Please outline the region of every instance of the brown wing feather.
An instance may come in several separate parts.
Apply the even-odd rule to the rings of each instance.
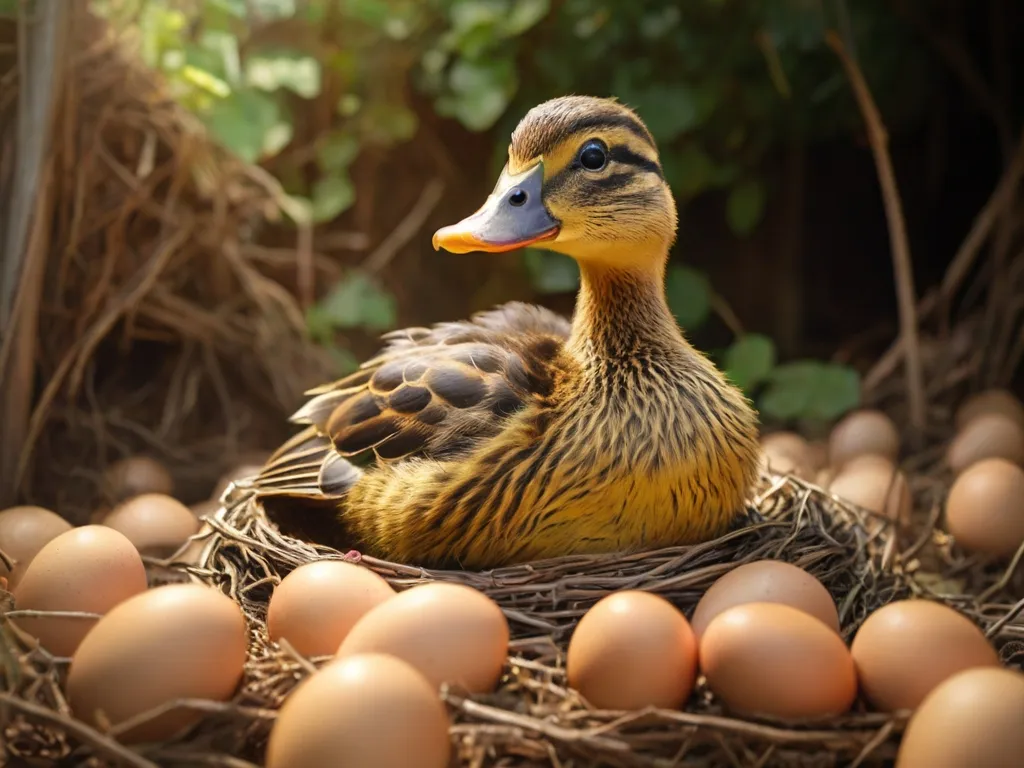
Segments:
[[[383,337],[386,344],[380,353],[348,376],[309,391],[311,399],[292,416],[292,421],[310,426],[281,447],[268,462],[254,484],[262,491],[310,496],[341,494],[363,474],[347,460],[365,456],[379,462],[392,462],[415,457],[436,458],[451,457],[499,431],[505,419],[525,406],[531,398],[548,394],[553,386],[557,356],[571,329],[567,320],[543,308],[514,302],[474,316],[471,320],[392,332]]]

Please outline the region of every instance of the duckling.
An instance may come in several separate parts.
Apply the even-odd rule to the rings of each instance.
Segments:
[[[455,253],[507,251],[529,245],[573,257],[580,267],[580,285],[572,322],[541,307],[512,302],[464,320],[386,333],[383,350],[348,377],[316,389],[291,420],[308,426],[277,450],[254,481],[254,499],[296,511],[304,501],[327,506],[350,544],[369,554],[401,563],[481,569],[565,555],[629,552],[709,540],[725,532],[741,513],[759,474],[758,418],[748,400],[685,338],[666,302],[664,279],[669,249],[676,238],[677,212],[652,135],[635,112],[613,99],[568,95],[531,108],[512,133],[507,162],[491,195],[473,215],[435,232],[432,246]]]

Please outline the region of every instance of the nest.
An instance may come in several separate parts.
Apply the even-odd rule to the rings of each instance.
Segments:
[[[286,417],[305,388],[329,375],[325,356],[307,340],[303,310],[294,295],[297,276],[312,256],[308,248],[272,249],[260,246],[288,203],[276,181],[216,146],[196,118],[168,97],[158,77],[125,54],[122,41],[78,4],[67,4],[72,41],[60,58],[53,112],[54,146],[41,157],[38,189],[20,188],[14,173],[6,194],[12,199],[35,195],[11,334],[0,357],[0,403],[8,417],[3,438],[16,460],[4,462],[0,494],[60,510],[71,522],[82,523],[104,502],[101,477],[108,464],[126,455],[146,454],[162,461],[175,477],[175,495],[188,503],[207,498],[218,477],[254,450],[272,448],[287,435]],[[30,105],[50,62],[36,69],[12,69],[3,76],[0,124],[15,125],[19,89]],[[0,137],[13,151],[14,135]]]
[[[321,559],[347,559],[374,570],[399,590],[432,580],[468,584],[493,598],[505,611],[511,630],[510,656],[497,691],[474,696],[448,688],[441,692],[454,718],[451,733],[460,766],[584,765],[603,766],[795,766],[881,765],[895,756],[904,719],[871,712],[861,703],[843,717],[800,723],[733,717],[700,682],[683,711],[595,711],[565,686],[565,649],[577,620],[599,599],[621,589],[642,589],[663,595],[690,616],[700,597],[715,580],[737,565],[769,557],[794,563],[820,579],[837,601],[843,636],[848,642],[868,614],[892,600],[917,595],[940,600],[973,619],[987,632],[1007,665],[1024,666],[1024,604],[983,604],[969,598],[937,595],[908,568],[889,523],[791,477],[765,476],[766,486],[731,533],[708,543],[627,555],[569,557],[480,572],[426,570],[314,545],[284,535],[270,521],[243,482],[228,488],[219,511],[175,559],[150,563],[154,581],[190,579],[219,588],[239,603],[248,619],[251,635],[250,654],[242,686],[232,702],[178,702],[207,712],[203,722],[174,741],[129,751],[114,738],[70,719],[57,683],[62,662],[18,639],[12,623],[6,623],[9,646],[4,668],[7,692],[1,695],[0,723],[10,756],[32,765],[258,765],[277,710],[294,686],[328,659],[304,659],[286,644],[271,643],[266,632],[266,608],[274,586],[296,566]]]

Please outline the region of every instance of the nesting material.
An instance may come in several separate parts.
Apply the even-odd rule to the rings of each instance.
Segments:
[[[177,755],[212,764],[232,755],[261,766],[275,714],[296,685],[330,658],[307,658],[269,640],[266,623],[267,605],[275,584],[298,566],[323,558],[357,562],[379,574],[397,590],[435,581],[471,585],[501,605],[511,633],[510,654],[496,691],[475,694],[449,687],[442,692],[452,721],[452,750],[461,765],[505,766],[550,764],[552,757],[588,765],[653,766],[660,759],[685,756],[698,765],[720,765],[721,755],[735,755],[734,765],[821,766],[822,755],[876,766],[894,758],[904,721],[898,716],[866,712],[858,705],[846,714],[798,724],[728,713],[700,678],[684,708],[629,713],[591,709],[566,686],[565,653],[579,617],[606,595],[626,589],[648,590],[669,600],[690,617],[702,594],[719,578],[741,564],[774,558],[801,566],[822,583],[836,601],[843,640],[848,643],[868,614],[885,604],[923,591],[907,573],[885,520],[868,525],[863,513],[796,479],[766,477],[767,486],[733,532],[706,544],[612,557],[575,556],[499,569],[491,572],[430,571],[312,545],[281,535],[242,486],[228,493],[224,507],[205,524],[194,563],[161,571],[167,579],[190,579],[221,588],[240,605],[249,624],[249,657],[243,684],[231,703],[194,702],[207,715],[202,723],[173,742],[138,747],[122,764],[142,766],[164,763]],[[41,652],[30,653],[8,633],[20,675],[7,680],[5,733],[12,757],[93,756],[93,765],[112,765],[123,746],[60,713],[56,668]],[[950,603],[980,623],[1008,663],[1020,665],[1018,642],[1024,635],[1024,621],[1005,605],[972,606],[968,601]]]

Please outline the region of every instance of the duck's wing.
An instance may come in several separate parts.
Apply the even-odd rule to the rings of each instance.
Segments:
[[[291,417],[292,422],[309,425],[275,452],[253,483],[262,493],[316,496],[341,494],[362,474],[354,463],[365,457],[371,462],[394,462],[416,457],[439,459],[453,457],[500,431],[504,421],[534,399],[551,393],[559,369],[558,358],[571,327],[566,319],[540,307],[514,302],[476,315],[467,321],[443,323],[427,328],[409,328],[387,334],[383,350],[347,377],[307,392],[311,399]]]

